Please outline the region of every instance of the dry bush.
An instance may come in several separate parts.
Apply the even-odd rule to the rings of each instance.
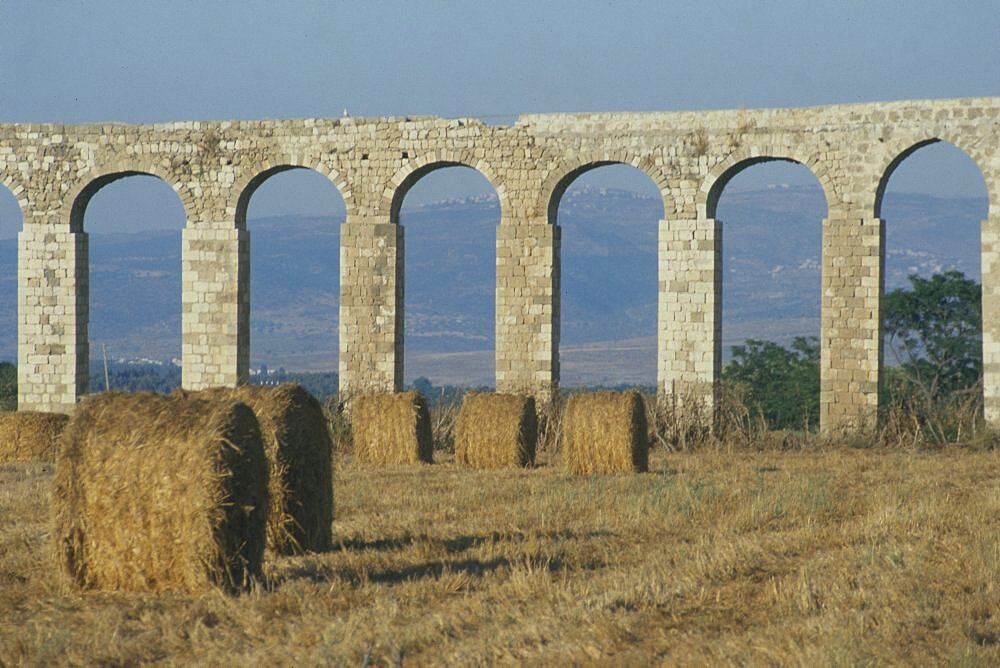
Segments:
[[[70,418],[66,414],[23,411],[21,412],[0,412],[0,462],[18,462],[36,460],[53,461],[59,436]]]
[[[267,550],[281,554],[326,550],[330,547],[333,512],[332,445],[329,431],[321,404],[299,384],[283,384],[279,386],[260,386],[246,385],[235,388],[216,388],[192,394],[215,400],[242,401],[252,408],[258,420],[269,467],[269,506],[267,530]]]
[[[814,450],[822,446],[833,444],[834,440],[831,435],[823,436],[803,426],[801,430],[787,429],[771,429],[761,410],[753,410],[746,401],[744,388],[740,384],[723,382],[721,387],[719,405],[717,411],[717,427],[715,439],[715,447],[730,450],[771,451]]]
[[[690,136],[690,140],[691,148],[694,154],[699,157],[704,156],[707,154],[710,144],[708,137],[707,130],[703,127],[695,130]]]
[[[572,472],[585,474],[647,471],[649,446],[645,410],[641,395],[635,391],[573,394],[567,401],[563,417],[563,440],[560,454],[564,466]]]
[[[562,420],[565,403],[564,395],[555,392],[549,401],[536,402],[537,429],[536,452],[545,452],[552,456],[559,452],[562,439]]]
[[[355,399],[351,405],[351,426],[355,456],[360,461],[372,464],[386,465],[420,463],[433,463],[433,438],[430,417],[426,402],[418,392],[410,391],[402,393],[365,395]]]
[[[429,409],[433,449],[444,451],[454,451],[455,445],[455,432],[462,403],[457,401],[443,400],[433,407]]]
[[[658,397],[651,397],[647,404],[647,414],[656,438],[650,442],[660,443],[666,450],[673,452],[684,452],[693,450],[711,441],[713,414],[712,409],[706,405],[703,396],[691,390],[680,394],[668,394]]]
[[[338,454],[349,454],[353,449],[351,427],[349,413],[347,409],[349,402],[341,397],[329,397],[323,409],[332,443],[333,453]]]
[[[692,392],[661,397],[657,403],[655,417],[650,420],[655,426],[655,439],[671,452],[689,452],[707,448],[711,449],[763,451],[814,448],[822,441],[818,435],[807,430],[772,430],[759,410],[753,410],[746,400],[744,389],[738,384],[722,382],[715,407],[706,406],[703,394]],[[650,397],[648,404],[654,403]]]
[[[654,394],[640,393],[643,402],[645,413],[647,417],[647,439],[651,448],[659,446],[669,451],[673,451],[672,445],[667,437],[666,413],[661,406],[658,397]]]
[[[933,449],[951,445],[958,445],[982,449],[994,449],[1000,442],[1000,435],[986,423],[983,417],[983,405],[981,389],[977,387],[973,392],[959,393],[937,401],[924,401],[914,398],[892,401],[883,412],[876,437],[880,446],[894,448]]]
[[[751,410],[745,399],[745,390],[741,385],[732,383],[722,383],[718,411],[718,424],[717,437],[720,444],[741,449],[760,450],[766,441],[769,430],[767,423],[761,412]]]
[[[740,109],[737,123],[733,131],[729,134],[729,138],[728,142],[731,149],[739,147],[743,142],[745,136],[754,126],[754,122],[746,116],[745,110]]]
[[[250,578],[260,576],[266,529],[268,471],[257,418],[245,403],[143,393],[135,394],[107,393],[86,397],[77,408],[60,441],[52,494],[53,545],[60,570],[80,587],[124,591],[200,591],[215,585],[232,591],[247,585]]]
[[[457,421],[455,444],[456,462],[475,468],[496,468],[527,467],[534,463],[538,426],[534,399],[524,395],[470,392],[465,395]]]

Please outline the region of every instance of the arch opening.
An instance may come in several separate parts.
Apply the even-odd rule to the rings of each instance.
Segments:
[[[262,171],[249,180],[240,192],[236,205],[235,220],[237,229],[245,229],[250,203],[261,186],[267,183],[263,197],[256,199],[253,214],[258,217],[274,215],[315,215],[317,211],[346,217],[346,203],[338,185],[329,177],[311,167],[295,164],[281,164]],[[326,186],[333,186],[335,197]]]
[[[977,383],[983,371],[982,329],[991,325],[982,318],[982,287],[977,292],[971,283],[984,283],[980,223],[989,216],[989,193],[983,174],[973,159],[959,147],[937,137],[916,143],[899,154],[889,165],[879,181],[874,214],[885,221],[883,249],[883,287],[880,309],[885,367],[880,375],[883,404],[899,403],[916,387],[927,391],[926,400],[947,400],[938,388],[966,391]],[[920,328],[904,333],[901,311],[908,302],[903,295],[939,280],[936,289],[953,300],[978,299],[979,305],[970,302],[969,310],[928,311],[921,322],[930,323],[945,316],[954,320],[948,323],[950,333],[965,331],[964,337],[953,336],[951,351],[963,350],[962,361],[949,362],[941,356],[943,347],[910,344]],[[947,378],[936,372],[927,374],[933,366],[947,371]],[[981,384],[974,396],[981,398]],[[922,360],[931,360],[931,366],[924,365]]]
[[[479,197],[493,197],[499,202],[497,189],[488,176],[474,167],[465,163],[451,160],[444,160],[431,163],[414,170],[407,175],[393,193],[390,208],[390,223],[399,224],[404,202],[411,190],[420,182],[417,193],[409,202],[408,206],[421,206],[435,202],[444,202],[450,199],[463,199]],[[442,170],[431,178],[427,177]]]
[[[559,283],[559,365],[561,386],[641,387],[655,388],[657,377],[658,244],[659,222],[665,214],[661,189],[649,174],[631,165],[617,162],[596,161],[571,170],[557,184],[548,203],[548,222],[561,228]]]
[[[339,320],[340,232],[347,215],[345,201],[336,185],[327,177],[311,168],[284,165],[269,169],[254,177],[243,190],[238,201],[236,226],[250,232],[250,294],[249,327],[250,382],[257,384],[275,384],[291,380],[301,383],[322,400],[337,392],[339,355]]]
[[[0,333],[0,363],[16,363],[17,357],[17,236],[23,225],[23,214],[19,204],[12,191],[0,183],[0,266],[5,268],[0,277]],[[16,407],[16,397],[13,397],[13,406]]]
[[[726,188],[733,179],[737,179],[737,188],[746,188],[753,184],[762,187],[772,185],[765,181],[773,180],[776,185],[790,180],[800,185],[805,185],[802,168],[808,169],[799,161],[784,157],[761,156],[744,160],[731,167],[712,183],[706,201],[706,218],[716,218],[719,200]],[[758,169],[759,165],[768,165],[768,169]],[[813,175],[813,179],[818,185],[818,181]]]
[[[886,221],[884,252],[886,290],[908,286],[907,276],[913,274],[924,276],[951,270],[961,271],[978,282],[981,276],[980,235],[979,223],[987,217],[989,208],[987,186],[978,165],[961,149],[950,143],[939,139],[931,139],[917,143],[900,153],[887,167],[878,184],[874,215]]]
[[[882,211],[887,190],[892,183],[892,191],[925,194],[941,198],[955,198],[982,197],[988,201],[987,189],[980,166],[963,150],[949,141],[935,137],[915,143],[898,154],[885,169],[877,185],[874,209],[875,217],[884,218]]]
[[[723,380],[742,388],[748,406],[759,411],[772,429],[818,428],[820,409],[819,353],[821,304],[822,222],[827,216],[828,205],[824,187],[809,168],[795,160],[783,158],[753,158],[734,165],[710,189],[706,210],[709,217],[718,219],[723,229],[721,335]]]
[[[126,171],[101,176],[87,185],[74,200],[71,211],[71,230],[88,234],[88,265],[84,285],[78,287],[87,294],[83,317],[77,324],[87,328],[89,362],[89,391],[117,390],[169,392],[180,385],[181,329],[181,233],[187,219],[184,206],[176,192],[161,177],[141,172]]]
[[[404,384],[416,388],[433,400],[444,386],[494,387],[496,375],[495,343],[496,321],[496,229],[501,220],[501,208],[497,190],[483,172],[462,163],[441,162],[428,165],[408,176],[393,195],[391,222],[405,226],[403,277],[403,358]]]

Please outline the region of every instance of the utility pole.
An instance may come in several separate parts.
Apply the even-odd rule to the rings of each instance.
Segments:
[[[106,348],[106,344],[102,342],[103,362],[103,366],[105,382],[105,391],[110,391],[109,374],[108,365],[108,361]]]

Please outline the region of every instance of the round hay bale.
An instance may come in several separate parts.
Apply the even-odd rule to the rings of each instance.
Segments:
[[[241,386],[235,389],[217,388],[188,394],[216,400],[242,401],[252,408],[259,423],[269,470],[269,506],[267,529],[267,550],[279,555],[328,550],[331,544],[331,526],[333,514],[332,445],[327,422],[320,404],[305,388],[297,384],[284,384],[279,386]]]
[[[566,404],[562,424],[562,444],[560,455],[563,465],[572,472],[583,474],[630,472],[640,472],[648,470],[648,452],[649,448],[645,410],[641,395],[635,391],[619,392],[580,393],[570,396]]]
[[[430,417],[426,402],[417,391],[409,391],[404,393],[386,394],[373,394],[359,397],[353,401],[350,410],[355,457],[361,462],[382,465],[433,463],[433,444]]]
[[[54,460],[59,437],[69,420],[69,416],[61,413],[51,413],[25,411],[21,412],[0,412],[0,463],[19,462],[38,460],[50,462]]]
[[[258,422],[252,410],[243,403],[144,393],[137,394],[107,393],[86,397],[79,405],[62,437],[57,455],[51,503],[55,554],[61,570],[79,587],[108,590],[157,592],[167,590],[195,593],[216,586],[232,591],[245,587],[251,578],[260,576],[267,514],[267,468]]]
[[[490,469],[531,466],[534,462],[537,437],[537,418],[534,399],[524,395],[470,392],[465,395],[456,425],[455,452],[456,462],[475,468]]]

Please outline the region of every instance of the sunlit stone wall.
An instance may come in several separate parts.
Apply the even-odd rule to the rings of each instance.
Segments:
[[[113,179],[141,172],[162,178],[179,194],[188,217],[183,238],[183,385],[189,388],[236,384],[247,379],[249,354],[249,233],[242,229],[247,200],[266,175],[284,168],[307,167],[328,176],[344,197],[348,215],[341,237],[340,373],[342,390],[351,394],[397,389],[402,385],[404,231],[397,220],[404,193],[428,171],[460,163],[479,170],[494,185],[502,208],[497,232],[496,361],[498,389],[549,397],[559,384],[559,230],[554,212],[569,180],[590,168],[613,163],[630,164],[646,172],[659,187],[665,205],[659,244],[658,385],[665,398],[684,391],[714,402],[720,368],[720,255],[726,224],[715,217],[715,205],[726,181],[746,166],[771,159],[794,160],[811,169],[825,190],[829,214],[823,224],[821,418],[823,429],[869,424],[876,414],[882,352],[879,307],[882,291],[883,227],[879,219],[881,188],[902,155],[929,141],[947,140],[966,152],[981,169],[990,195],[990,214],[983,227],[985,395],[988,417],[1000,422],[1000,264],[999,260],[1000,98],[873,103],[806,108],[654,113],[545,114],[521,116],[513,126],[489,126],[475,119],[369,118],[72,125],[0,125],[0,181],[15,194],[25,217],[19,240],[19,406],[24,409],[69,411],[87,389],[88,261],[83,216],[89,197]]]

